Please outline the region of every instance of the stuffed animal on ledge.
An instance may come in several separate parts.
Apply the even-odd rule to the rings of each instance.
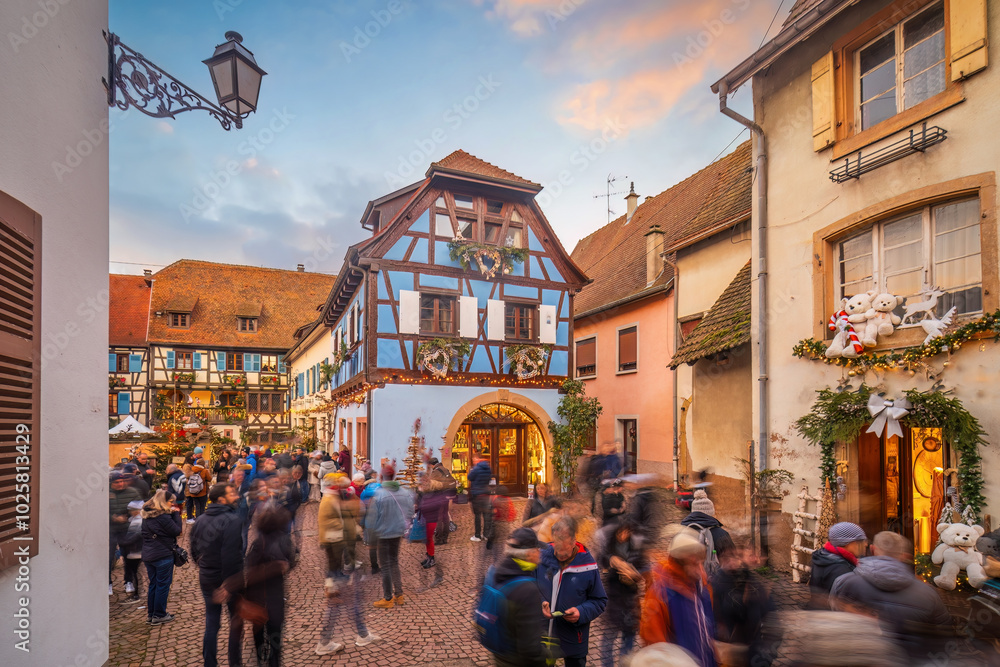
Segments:
[[[849,315],[845,309],[847,299],[842,299],[841,309],[831,316],[828,325],[829,331],[837,331],[825,354],[827,358],[846,357],[850,358],[857,357],[865,349],[849,319]]]
[[[1000,578],[1000,530],[996,530],[979,538],[976,543],[976,549],[985,558],[984,568],[987,575],[993,578]]]
[[[894,327],[900,324],[901,318],[892,312],[900,302],[899,298],[889,293],[876,294],[872,299],[871,307],[866,313],[866,336],[874,329],[874,335],[889,336],[894,332]]]
[[[978,589],[987,581],[988,577],[983,566],[983,558],[976,548],[977,541],[985,532],[982,526],[969,526],[963,523],[942,523],[937,526],[941,542],[933,551],[931,559],[934,564],[941,565],[941,573],[932,581],[940,588],[947,590],[955,590],[957,583],[957,576],[962,569],[966,571],[970,585]]]
[[[857,330],[862,343],[865,347],[874,347],[876,343],[877,325],[869,326],[867,314],[872,307],[872,300],[878,294],[872,290],[867,292],[855,295],[843,301],[843,309],[848,315],[848,320]]]

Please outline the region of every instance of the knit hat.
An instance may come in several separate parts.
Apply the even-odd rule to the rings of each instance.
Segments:
[[[121,472],[117,471],[110,472],[110,481],[113,482],[125,480],[125,476]]]
[[[142,510],[144,503],[142,500],[134,500],[129,502],[127,506],[128,510]]]
[[[699,535],[696,531],[688,527],[683,527],[673,538],[670,543],[669,554],[671,558],[677,559],[681,559],[689,557],[704,557],[706,547],[700,542]]]
[[[521,549],[523,550],[541,548],[542,544],[538,539],[536,533],[530,528],[521,527],[512,532],[506,542],[507,546],[514,549]]]
[[[840,522],[830,527],[828,541],[835,546],[842,547],[853,542],[868,540],[862,528],[856,524],[849,522]]]
[[[199,454],[203,453],[203,448],[199,446],[194,448],[194,454]]]
[[[694,493],[691,505],[691,512],[701,512],[708,515],[713,516],[715,515],[715,507],[713,502],[707,497],[707,493],[702,489],[698,489]]]

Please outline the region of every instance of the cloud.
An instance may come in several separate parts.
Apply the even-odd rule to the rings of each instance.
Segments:
[[[487,3],[486,16],[491,19],[498,19],[506,22],[512,32],[522,37],[534,37],[545,32],[542,26],[542,18],[546,12],[552,12],[554,7],[558,6],[558,2],[551,0],[494,0]],[[581,3],[585,0],[564,0],[569,4]],[[475,0],[476,4],[482,4],[482,0]]]

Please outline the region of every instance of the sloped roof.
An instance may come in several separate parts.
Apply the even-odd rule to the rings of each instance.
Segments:
[[[434,170],[446,170],[476,175],[530,186],[541,189],[540,185],[516,175],[470,154],[460,148],[439,161],[432,163],[425,175],[430,176]]]
[[[573,303],[576,313],[585,313],[609,304],[644,296],[667,284],[674,274],[667,263],[663,272],[651,285],[647,285],[646,266],[646,234],[653,224],[659,225],[664,233],[661,250],[666,249],[688,228],[701,228],[717,222],[732,219],[732,211],[745,207],[749,211],[750,179],[744,172],[750,165],[748,141],[734,151],[681,182],[638,205],[630,221],[622,216],[583,239],[575,247],[571,256],[582,271],[593,279],[592,283],[584,287]]]
[[[317,309],[327,298],[337,276],[305,272],[216,263],[194,260],[180,260],[155,273],[149,330],[149,342],[200,345],[214,347],[258,348],[288,350],[295,342],[293,334],[301,326],[316,319]],[[167,316],[156,317],[155,312],[167,312],[166,304],[196,300],[189,329],[169,328]],[[237,332],[237,315],[246,315],[248,307],[258,313],[258,330],[254,333]]]
[[[796,0],[789,13],[782,25],[783,29],[793,23],[798,18],[813,7],[819,4],[823,0]]]
[[[689,335],[679,348],[670,363],[672,369],[683,363],[690,363],[714,354],[733,348],[750,341],[751,307],[751,264],[749,260],[723,292],[707,314]]]
[[[113,274],[109,276],[109,345],[142,346],[146,344],[147,329],[151,289],[143,276]]]

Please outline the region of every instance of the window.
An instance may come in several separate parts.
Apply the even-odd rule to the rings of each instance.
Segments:
[[[575,350],[576,372],[576,377],[591,377],[596,376],[596,336],[588,339],[577,341]]]
[[[122,354],[118,353],[116,361],[116,371],[120,373],[124,373],[129,372],[129,354]]]
[[[357,418],[357,434],[356,443],[357,449],[356,454],[361,457],[367,459],[369,454],[368,451],[368,426],[366,418]]]
[[[535,316],[536,308],[533,306],[507,303],[505,310],[505,340],[517,340],[530,341],[535,339]]]
[[[243,353],[235,352],[226,352],[226,360],[225,369],[229,371],[244,371],[244,357]]]
[[[514,248],[519,248],[523,247],[523,233],[521,228],[511,225],[509,225],[507,234],[504,245]]]
[[[458,227],[462,237],[467,240],[475,240],[475,221],[466,219],[458,218]]]
[[[495,244],[499,244],[501,240],[501,234],[503,225],[498,223],[493,223],[487,222],[485,225],[485,230],[484,239],[485,243]]]
[[[281,372],[279,369],[279,364],[281,364],[281,355],[267,354],[262,354],[260,357],[260,372]]]
[[[186,313],[169,313],[169,326],[172,328],[189,328],[190,324],[190,314]]]
[[[932,310],[939,318],[955,306],[957,315],[977,313],[983,310],[982,265],[980,242],[980,206],[977,198],[921,208],[902,217],[878,223],[867,229],[838,243],[837,301],[870,290],[890,293],[902,299],[895,312],[901,318],[906,317],[905,301],[916,302],[931,298],[936,302]],[[900,326],[915,325],[920,320],[916,313],[912,312]]]
[[[109,416],[117,416],[118,412],[118,393],[110,393],[108,397],[109,402],[108,405],[108,412]]]
[[[357,323],[357,312],[356,308],[351,308],[350,312],[348,336],[349,345],[353,346],[356,341]]]
[[[454,235],[454,231],[451,223],[451,219],[447,212],[437,212],[435,215],[435,231],[436,235],[448,238],[452,238]]]
[[[178,369],[189,370],[193,369],[193,360],[191,351],[175,350],[175,368]]]
[[[247,397],[247,406],[248,412],[268,414],[280,413],[284,411],[284,396],[280,393],[264,393],[248,392]]]
[[[494,215],[501,215],[503,210],[503,202],[491,200],[486,200],[486,213]]]
[[[257,331],[258,318],[250,317],[238,317],[238,330],[241,332],[247,332],[251,333]]]
[[[420,294],[420,334],[455,334],[455,297],[427,294]]]
[[[943,4],[937,4],[900,23],[855,52],[855,69],[858,79],[858,125],[863,131],[944,91],[946,85],[945,58],[945,21]]]
[[[219,400],[220,402],[220,407],[244,407],[241,405],[242,399],[240,393],[236,392],[224,392],[220,394]]]
[[[637,327],[633,326],[618,330],[618,368],[619,372],[628,372],[637,370]]]
[[[456,208],[463,209],[474,210],[474,199],[470,196],[456,195],[454,196],[455,204]]]

